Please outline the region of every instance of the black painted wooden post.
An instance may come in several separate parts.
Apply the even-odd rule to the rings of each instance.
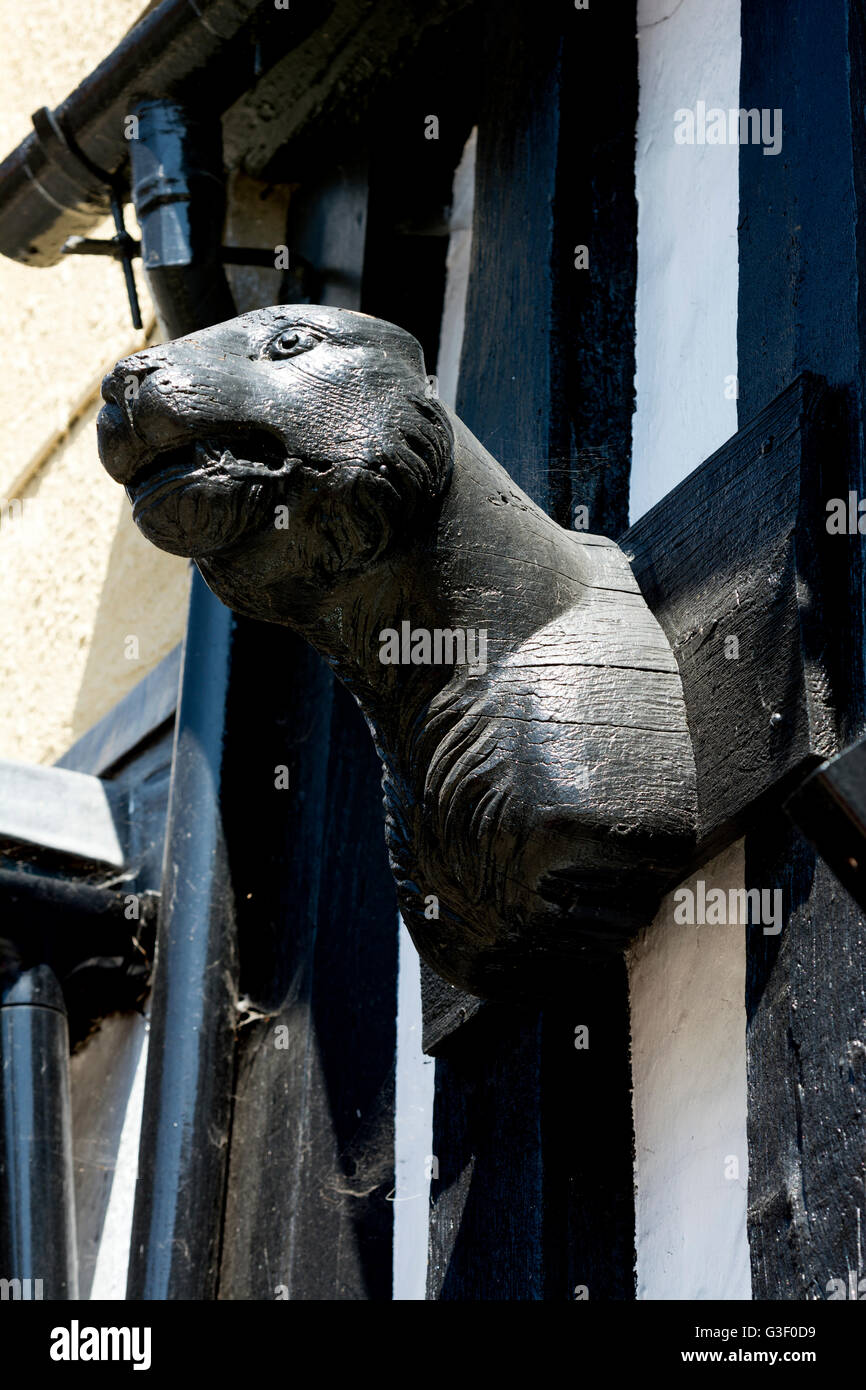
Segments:
[[[825,1299],[831,1279],[851,1298],[849,1278],[861,1278],[866,1204],[863,1155],[866,1150],[866,1059],[863,1026],[866,1009],[866,928],[857,906],[799,834],[776,815],[765,828],[751,832],[746,839],[746,887],[782,889],[785,913],[781,935],[767,938],[756,928],[747,931],[747,1044],[749,1099],[749,1226],[754,1297],[761,1299]],[[750,418],[804,368],[822,374],[849,404],[849,428],[836,442],[844,485],[864,496],[862,437],[864,402],[862,292],[866,246],[864,235],[864,32],[862,6],[847,0],[743,0],[741,106],[782,110],[782,152],[768,157],[757,144],[740,146],[740,277],[738,342],[741,421]],[[836,693],[842,744],[862,733],[865,707],[862,537],[832,537],[849,572],[848,591],[836,605],[815,593],[812,604],[823,616],[829,645],[838,644],[844,679]]]
[[[391,1289],[393,1155],[397,926],[395,895],[384,846],[379,764],[352,698],[308,648],[278,628],[232,617],[195,572],[174,761],[164,900],[129,1288],[130,1298],[387,1299]],[[358,302],[367,189],[355,174],[322,195],[328,246],[319,245],[324,226],[293,228],[292,251],[325,267],[316,291],[323,302]],[[201,262],[160,271],[152,281],[170,334],[178,335],[234,313],[221,267]],[[205,224],[213,237],[219,233],[219,210]]]
[[[457,412],[526,490],[564,525],[572,524],[574,506],[588,506],[590,530],[616,535],[626,524],[634,361],[635,214],[633,157],[637,64],[633,14],[628,7],[535,10],[513,3],[486,8],[472,261]],[[429,1298],[447,1300],[536,1299],[628,1299],[633,1297],[634,1228],[628,1006],[624,963],[615,960],[607,971],[565,983],[562,1000],[541,1010],[517,1011],[488,1007],[453,1035],[437,1059],[434,1142],[439,1178],[432,1181]],[[593,95],[607,76],[616,102],[601,109]],[[589,269],[575,268],[576,246],[588,248]],[[576,1047],[578,1026],[589,1027],[589,1050]]]
[[[239,619],[229,711],[229,851],[239,915],[240,988],[247,1010],[240,1020],[219,1294],[220,1299],[389,1300],[391,1292],[394,1164],[394,1080],[396,1041],[397,905],[385,847],[379,763],[360,713],[347,691],[308,645],[278,626]],[[306,185],[300,206],[289,212],[289,254],[306,258],[317,272],[316,300],[357,308],[363,259],[367,190],[361,162],[342,149],[343,170]]]

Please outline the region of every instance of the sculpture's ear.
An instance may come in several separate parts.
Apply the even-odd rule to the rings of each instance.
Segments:
[[[390,457],[385,467],[396,463],[432,499],[439,498],[447,487],[453,470],[455,438],[451,414],[434,394],[425,389],[426,381],[422,379],[417,390],[408,390],[401,398],[397,417],[398,436],[389,446]]]
[[[346,311],[340,311],[348,318],[359,320],[358,326],[353,325],[348,336],[365,346],[372,346],[384,352],[393,369],[417,383],[418,389],[424,391],[431,389],[430,382],[435,387],[435,378],[428,377],[422,347],[418,340],[410,333],[399,326],[383,320],[372,319]],[[343,325],[345,332],[345,319]]]

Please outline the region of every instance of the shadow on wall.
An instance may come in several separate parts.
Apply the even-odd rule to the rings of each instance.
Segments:
[[[50,764],[117,702],[178,641],[183,631],[188,583],[187,562],[152,550],[134,529],[126,500],[99,466],[94,427],[97,402],[91,401],[15,499],[0,499],[0,680],[6,698],[0,710],[0,749],[5,756]]]
[[[85,732],[160,661],[183,638],[188,598],[190,567],[186,560],[154,551],[135,528],[125,496],[118,499],[118,515],[105,570],[96,614],[92,625],[85,666],[80,681],[71,718],[73,740]],[[94,470],[99,467],[94,444]]]

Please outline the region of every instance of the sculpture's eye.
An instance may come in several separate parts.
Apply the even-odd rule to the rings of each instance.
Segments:
[[[272,359],[279,359],[288,358],[310,349],[318,344],[322,340],[313,333],[303,328],[283,329],[268,345],[264,354]]]

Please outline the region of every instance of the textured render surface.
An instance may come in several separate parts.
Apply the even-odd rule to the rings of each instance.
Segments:
[[[0,749],[4,756],[51,763],[166,654],[182,636],[189,576],[186,562],[150,548],[131,523],[125,501],[97,463],[93,408],[86,412],[23,491],[21,516],[9,511],[0,521],[0,685],[6,693],[0,713]]]
[[[5,441],[0,462],[0,685],[6,694],[0,719],[0,755],[51,763],[182,637],[188,576],[184,561],[157,554],[142,542],[116,492],[98,464],[94,426],[100,378],[119,356],[144,346],[145,334],[132,330],[121,270],[102,259],[74,257],[54,268],[34,269],[0,257],[0,297],[6,326],[0,388],[0,421]],[[31,129],[30,113],[43,105],[55,106],[108,53],[144,8],[138,0],[70,0],[59,6],[51,0],[0,0],[0,91],[0,155],[5,156]],[[139,273],[139,289],[145,325],[154,317]],[[139,636],[139,658],[125,657],[124,637]],[[108,223],[93,234],[110,235]],[[127,226],[136,231],[128,209]]]
[[[107,55],[146,8],[145,0],[65,0],[61,6],[54,0],[28,0],[25,6],[14,0],[0,0],[0,21],[4,40],[0,62],[4,99],[0,120],[0,141],[4,154],[30,131],[30,113],[42,105],[56,106]]]
[[[642,1300],[747,1299],[751,1297],[746,1221],[747,1191],[745,1012],[745,928],[741,925],[680,925],[674,922],[675,896],[667,896],[653,924],[639,938],[629,953],[633,1059],[636,1195],[637,1297]],[[705,880],[706,888],[741,889],[745,878],[742,840],[685,883],[695,892],[696,877]]]
[[[122,274],[119,267],[96,258],[74,257],[53,268],[34,269],[0,257],[0,297],[7,326],[0,386],[0,419],[4,424],[4,449],[0,464],[0,497],[6,497],[34,457],[44,452],[53,436],[63,429],[105,367],[121,353],[142,345],[131,326]],[[32,130],[31,113],[40,107],[57,105],[113,48],[144,8],[140,0],[66,0],[61,6],[50,0],[0,0],[0,90],[4,94],[0,116],[0,157],[4,157]],[[94,230],[93,235],[110,235],[114,228],[108,223]],[[145,323],[150,313],[146,292],[141,296]],[[62,349],[62,354],[46,354],[46,342]],[[127,211],[128,228],[135,231],[131,214]]]
[[[640,94],[636,163],[638,209],[638,278],[636,304],[636,409],[633,421],[632,523],[737,430],[737,403],[733,379],[737,373],[738,146],[674,143],[675,113],[703,99],[708,107],[739,108],[740,0],[721,0],[709,6],[698,0],[639,0],[638,15]]]

